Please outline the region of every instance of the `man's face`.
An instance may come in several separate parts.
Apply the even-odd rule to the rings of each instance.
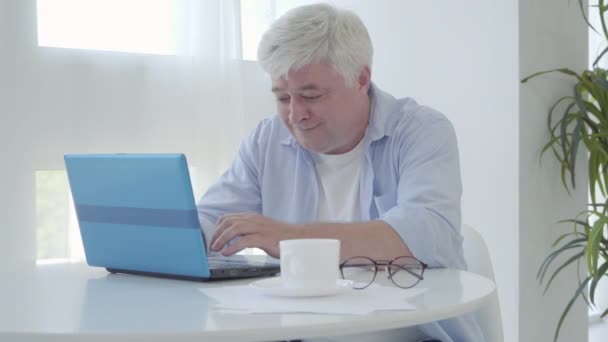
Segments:
[[[273,81],[273,92],[276,98],[278,111],[284,124],[295,138],[304,148],[318,153],[333,154],[339,154],[347,152],[356,146],[363,136],[369,120],[369,98],[367,92],[369,87],[370,73],[366,66],[353,86],[347,87],[342,76],[335,71],[332,66],[325,63],[308,64],[297,70],[293,70],[288,73],[287,78],[283,77]]]

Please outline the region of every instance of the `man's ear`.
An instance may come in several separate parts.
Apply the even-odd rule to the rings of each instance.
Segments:
[[[371,68],[367,65],[365,65],[360,72],[358,77],[357,78],[357,83],[358,87],[361,92],[362,93],[367,94],[368,91],[370,86],[371,80]]]

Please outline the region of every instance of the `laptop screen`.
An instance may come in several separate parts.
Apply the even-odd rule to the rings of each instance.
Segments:
[[[181,154],[85,154],[81,155],[65,155],[65,161],[88,265],[101,267],[202,277],[210,277],[202,231],[200,227],[185,156]]]

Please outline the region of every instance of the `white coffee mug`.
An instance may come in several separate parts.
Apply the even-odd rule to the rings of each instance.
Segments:
[[[336,286],[336,281],[340,278],[339,271],[340,249],[340,241],[333,239],[295,239],[280,241],[280,250],[281,278],[284,287],[293,289],[322,290],[332,288]]]

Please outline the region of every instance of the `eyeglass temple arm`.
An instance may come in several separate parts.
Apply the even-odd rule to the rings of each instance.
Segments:
[[[395,274],[400,270],[403,270],[407,272],[411,275],[421,280],[422,279],[423,279],[422,275],[417,274],[406,268],[402,267],[398,265],[390,265],[392,266],[388,269],[394,269],[394,272],[391,272],[390,275],[391,277]],[[425,267],[421,268],[424,270]]]

